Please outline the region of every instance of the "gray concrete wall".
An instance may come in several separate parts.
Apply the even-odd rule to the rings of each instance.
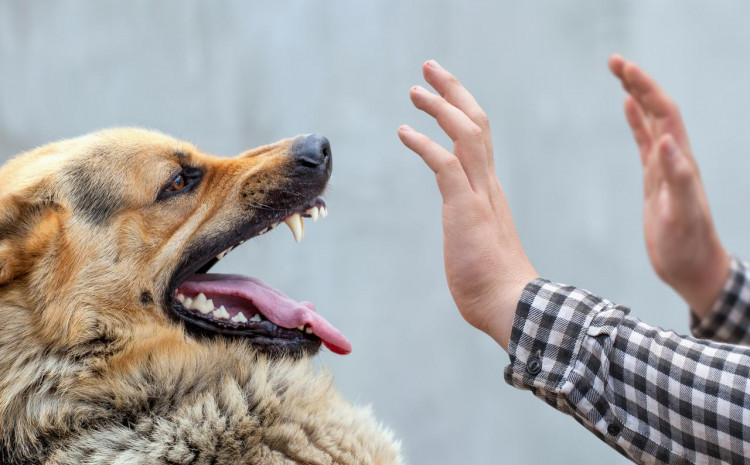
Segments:
[[[579,285],[633,308],[633,313],[648,323],[687,332],[687,313],[681,301],[650,270],[641,235],[641,172],[637,154],[621,114],[622,92],[605,67],[608,54],[619,51],[649,69],[681,104],[724,243],[732,251],[750,258],[747,209],[750,130],[750,35],[748,2],[650,1],[583,2],[487,0],[355,1],[43,1],[0,1],[0,155],[5,158],[42,143],[114,125],[148,126],[193,141],[206,151],[226,155],[298,133],[317,131],[330,137],[336,161],[328,200],[330,217],[307,228],[307,238],[298,246],[281,230],[247,244],[227,258],[220,268],[255,275],[301,299],[310,300],[353,341],[354,353],[346,358],[325,354],[321,362],[335,372],[337,385],[353,400],[373,404],[380,418],[401,436],[409,463],[450,464],[627,463],[571,419],[504,383],[501,375],[508,356],[488,338],[463,323],[450,298],[442,273],[440,200],[431,172],[397,141],[396,127],[405,122],[445,142],[434,123],[410,107],[408,87],[421,82],[420,63],[432,57],[456,73],[484,106],[493,124],[498,172],[509,197],[525,247],[538,270],[549,279]]]

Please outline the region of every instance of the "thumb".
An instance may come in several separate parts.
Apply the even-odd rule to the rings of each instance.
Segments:
[[[697,174],[696,170],[686,157],[682,152],[671,134],[665,134],[659,139],[658,150],[659,162],[663,173],[663,177],[670,189],[679,195],[684,195],[689,194],[693,187]]]

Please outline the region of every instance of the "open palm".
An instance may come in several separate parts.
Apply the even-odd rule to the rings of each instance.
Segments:
[[[609,67],[629,94],[625,101],[625,113],[639,150],[644,172],[644,231],[647,250],[653,267],[659,277],[676,290],[699,315],[705,314],[718,296],[729,270],[729,259],[718,237],[711,215],[707,198],[678,107],[650,76],[633,63],[615,54],[609,61]]]

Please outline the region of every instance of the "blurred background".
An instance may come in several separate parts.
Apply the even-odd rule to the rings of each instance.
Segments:
[[[372,404],[379,418],[400,436],[408,463],[469,464],[628,463],[576,423],[525,392],[506,386],[502,374],[509,358],[492,340],[465,324],[452,302],[443,275],[440,198],[431,172],[397,140],[396,128],[404,122],[446,143],[435,123],[410,106],[408,88],[422,82],[420,64],[432,57],[457,75],[483,105],[492,122],[497,167],[528,255],[543,277],[583,287],[631,308],[646,323],[688,333],[688,314],[683,302],[653,274],[644,249],[641,226],[641,166],[622,113],[623,92],[605,68],[608,55],[619,52],[649,70],[681,105],[723,242],[731,252],[750,259],[750,215],[746,214],[750,165],[750,28],[750,4],[739,1],[712,3],[685,0],[587,2],[470,0],[370,1],[295,0],[270,2],[173,0],[169,1],[6,1],[0,2],[0,156],[4,160],[33,146],[111,126],[131,125],[153,128],[193,142],[207,152],[230,156],[256,146],[301,133],[322,132],[332,141],[335,168],[328,194],[329,218],[307,226],[307,237],[298,246],[284,227],[229,254],[219,268],[256,276],[301,300],[309,300],[353,342],[354,352],[345,358],[324,352],[319,362],[334,372],[337,386],[353,401]]]

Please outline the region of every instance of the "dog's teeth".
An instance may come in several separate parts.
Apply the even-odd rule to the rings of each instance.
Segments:
[[[313,332],[312,328],[308,326],[305,326],[304,330],[306,334],[312,334]]]
[[[249,321],[254,322],[261,322],[262,320],[262,318],[260,314],[255,314],[255,315],[251,317]]]
[[[315,222],[318,220],[319,216],[319,211],[317,206],[312,207],[306,211],[306,214],[310,216],[313,220]]]
[[[192,309],[193,307],[193,299],[188,297],[184,300],[183,305],[186,309]]]
[[[219,319],[229,319],[229,315],[227,311],[223,305],[218,308],[220,309],[215,310],[212,315],[216,318]]]
[[[214,310],[214,306],[212,300],[208,300],[204,294],[200,293],[194,300],[192,304],[192,308],[199,310],[203,314],[207,314]]]
[[[295,240],[298,244],[301,241],[304,235],[304,221],[297,212],[286,219],[285,222],[292,232]]]
[[[180,303],[184,303],[185,301],[185,296],[183,294],[179,293],[178,294],[176,298]]]
[[[322,218],[328,217],[326,216],[328,215],[327,208],[324,206],[322,206],[318,209],[320,209],[319,213]]]
[[[296,328],[296,329],[300,331],[304,331],[305,327],[304,325],[301,325]]]
[[[220,260],[227,254],[233,250],[233,246],[230,246],[229,248],[217,255],[216,259]]]
[[[241,311],[230,320],[237,323],[245,323],[248,321],[247,319]]]

